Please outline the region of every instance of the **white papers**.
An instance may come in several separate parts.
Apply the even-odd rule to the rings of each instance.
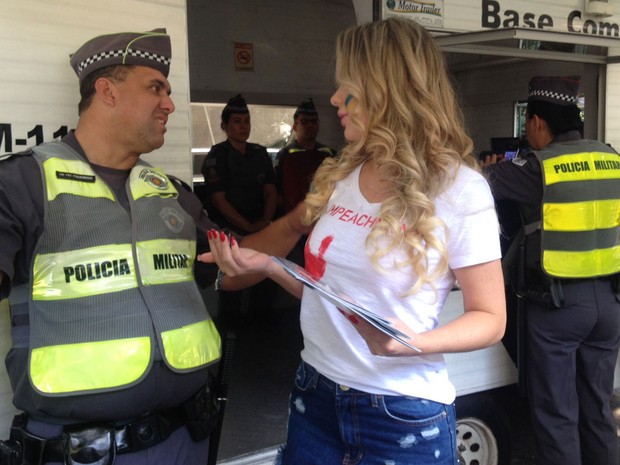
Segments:
[[[304,268],[291,261],[281,257],[272,256],[271,258],[293,277],[308,287],[320,293],[321,296],[333,304],[338,308],[351,312],[360,317],[381,331],[402,344],[416,351],[421,352],[421,350],[407,342],[410,337],[406,334],[394,327],[390,321],[359,305],[338,295],[337,292],[325,283],[312,277]]]

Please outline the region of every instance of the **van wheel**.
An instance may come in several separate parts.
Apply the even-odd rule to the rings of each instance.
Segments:
[[[475,394],[461,397],[456,400],[457,426],[457,445],[459,457],[459,465],[509,465],[511,452],[510,430],[505,412],[486,394]]]

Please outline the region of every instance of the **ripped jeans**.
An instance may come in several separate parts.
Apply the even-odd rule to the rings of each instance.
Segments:
[[[311,366],[302,361],[297,371],[294,388],[291,395],[287,443],[275,463],[286,465],[396,465],[422,464],[457,465],[455,412],[454,406],[412,397],[376,395],[367,393],[337,384],[320,374]]]

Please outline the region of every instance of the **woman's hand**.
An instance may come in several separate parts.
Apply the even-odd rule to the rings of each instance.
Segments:
[[[271,266],[275,265],[269,256],[263,253],[250,249],[240,248],[234,237],[230,239],[223,231],[209,230],[207,233],[211,252],[202,254],[197,257],[199,261],[211,263],[216,263],[222,272],[227,275],[233,277],[253,273],[267,274]]]
[[[338,309],[351,323],[366,343],[370,352],[374,355],[381,356],[410,356],[420,354],[421,353],[406,346],[373,326],[362,318],[351,312],[338,308]],[[405,324],[398,320],[391,320],[392,326],[410,336],[408,342],[415,347],[414,338],[414,333]]]
[[[217,264],[224,276],[221,290],[240,290],[254,284],[267,277],[271,279],[297,298],[301,298],[303,288],[303,284],[293,278],[287,273],[266,254],[247,248],[240,248],[235,238],[230,238],[223,232],[210,229],[207,233],[211,251],[197,257],[199,261]]]

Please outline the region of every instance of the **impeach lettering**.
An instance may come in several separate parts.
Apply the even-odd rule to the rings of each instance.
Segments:
[[[99,279],[131,274],[131,270],[127,259],[122,259],[116,260],[82,264],[74,266],[63,267],[66,283],[70,283],[72,279],[82,282],[82,281]]]
[[[366,214],[360,214],[344,207],[336,205],[332,205],[327,213],[331,216],[336,218],[340,221],[353,224],[357,226],[371,228],[378,222],[380,221],[380,218],[371,216]]]

